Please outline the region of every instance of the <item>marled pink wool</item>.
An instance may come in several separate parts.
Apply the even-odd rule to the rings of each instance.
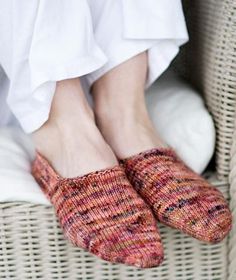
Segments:
[[[232,224],[232,216],[226,201],[220,191],[211,185],[204,179],[190,169],[181,161],[173,150],[169,148],[155,148],[135,155],[121,161],[122,166],[124,167],[128,178],[137,191],[150,206],[159,221],[169,226],[180,230],[200,240],[215,243],[220,241],[227,235],[231,228]]]
[[[75,245],[88,250],[92,253],[105,260],[113,262],[118,262],[139,267],[150,267],[157,266],[163,261],[163,249],[159,233],[156,226],[156,222],[149,208],[130,184],[122,167],[118,165],[112,168],[90,173],[81,177],[71,178],[61,178],[50,165],[43,156],[38,153],[32,167],[32,173],[35,178],[46,195],[50,200],[54,207],[65,236]]]

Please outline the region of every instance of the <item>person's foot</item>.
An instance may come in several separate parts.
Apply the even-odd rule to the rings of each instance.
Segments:
[[[40,132],[40,134],[35,141],[37,150],[45,156],[59,174],[64,177],[74,177],[83,175],[93,171],[99,170],[117,165],[117,160],[111,149],[104,140],[97,128],[92,122],[92,119],[91,122],[83,127],[76,125],[74,125],[73,129],[69,126],[65,128],[49,123],[44,126]]]
[[[105,260],[145,268],[158,266],[163,260],[163,248],[160,235],[154,218],[150,209],[133,188],[127,178],[124,169],[119,165],[74,178],[61,178],[55,171],[44,157],[37,153],[36,158],[32,164],[32,173],[42,190],[54,206],[58,218],[65,236],[68,239],[76,246],[87,249],[88,251]]]
[[[150,119],[147,113],[143,110],[119,110],[114,109],[114,107],[107,105],[106,110],[98,108],[97,107],[95,111],[97,124],[104,137],[107,142],[112,148],[118,158],[121,159],[131,156],[143,151],[157,147],[168,147],[165,143],[160,137],[156,131],[153,124]]]
[[[33,133],[33,137],[37,151],[35,159],[32,164],[31,172],[43,191],[54,207],[61,226],[65,236],[75,245],[86,249],[105,260],[141,267],[150,267],[157,266],[163,261],[163,249],[159,232],[154,218],[150,209],[133,188],[126,177],[124,169],[120,166],[113,152],[103,138],[95,123],[93,114],[85,99],[78,80],[70,80],[59,83],[53,102],[49,119],[39,130]]]
[[[112,167],[118,164],[116,157],[110,147],[106,142],[95,124],[93,112],[87,103],[80,88],[79,80],[70,80],[58,85],[53,102],[49,119],[41,128],[33,133],[33,138],[36,148],[50,163],[60,175],[67,178],[80,176],[88,173],[106,168]]]
[[[203,178],[188,168],[172,149],[168,148],[154,148],[140,153],[122,160],[120,162],[123,167],[130,182],[143,199],[148,203],[157,219],[161,222],[169,226],[180,230],[193,237],[205,242],[216,243],[224,239],[229,232],[232,226],[232,215],[225,199],[222,193]]]

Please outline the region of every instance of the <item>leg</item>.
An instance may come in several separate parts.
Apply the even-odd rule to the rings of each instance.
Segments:
[[[157,266],[163,261],[163,249],[159,233],[157,229],[155,220],[148,206],[138,195],[126,177],[124,169],[118,163],[110,148],[104,140],[95,124],[93,114],[86,101],[78,79],[71,79],[58,83],[49,118],[46,124],[33,134],[37,148],[41,153],[37,153],[36,158],[32,165],[32,173],[44,192],[50,200],[54,207],[65,235],[74,245],[84,248],[103,259],[114,262],[119,262],[140,267],[148,267]],[[53,170],[49,162],[54,166]],[[45,155],[47,159],[40,154]]]
[[[109,146],[107,145],[95,124],[92,110],[87,102],[80,84],[80,80],[78,79],[71,79],[58,82],[52,104],[49,118],[47,122],[41,127],[37,131],[33,132],[33,137],[37,150],[47,158],[59,174],[64,177],[72,177],[86,174],[92,171],[98,170],[113,166],[117,164],[117,161]]]
[[[97,123],[103,135],[114,151],[118,158],[124,158],[151,148],[165,146],[164,142],[160,138],[158,134],[155,130],[149,116],[145,102],[145,95],[144,91],[148,68],[147,61],[147,53],[143,52],[114,68],[94,83],[92,90],[95,103],[95,113]]]
[[[133,188],[127,179],[123,168],[117,164],[117,160],[95,125],[93,114],[85,100],[79,79],[68,79],[83,76],[99,68],[105,63],[106,59],[94,39],[90,12],[87,6],[87,0],[81,1],[71,1],[71,5],[65,5],[65,1],[55,2],[40,1],[35,6],[35,12],[40,11],[36,23],[32,24],[33,16],[27,17],[22,11],[28,10],[24,6],[19,9],[20,16],[14,12],[19,21],[19,29],[27,32],[13,32],[14,39],[20,39],[14,56],[17,67],[13,69],[14,61],[10,60],[10,71],[14,73],[11,86],[11,100],[16,115],[27,132],[34,131],[33,136],[38,152],[32,164],[31,172],[54,207],[65,236],[74,244],[86,249],[104,259],[114,262],[120,262],[141,267],[149,267],[159,265],[163,258],[163,250],[160,238],[153,215],[149,208]],[[29,23],[23,19],[29,20],[34,29],[33,39],[29,41]],[[56,93],[54,89],[57,80],[65,80],[57,83]],[[51,22],[49,29],[44,22]],[[42,125],[50,112],[48,121]],[[51,107],[51,100],[54,95],[54,99]],[[18,26],[15,19],[14,26]]]
[[[95,103],[95,111],[98,124],[106,140],[112,147],[119,158],[123,159],[121,162],[131,183],[137,191],[145,200],[149,204],[158,220],[165,224],[183,231],[191,236],[203,241],[215,243],[220,241],[227,235],[231,228],[232,224],[232,217],[226,201],[223,196],[217,189],[212,187],[209,183],[191,170],[187,168],[185,164],[181,162],[172,150],[167,148],[163,148],[164,144],[155,131],[149,118],[145,104],[144,95],[144,87],[147,71],[146,53],[142,53],[114,69],[105,75],[95,83],[93,88]],[[159,149],[151,149],[155,147]]]

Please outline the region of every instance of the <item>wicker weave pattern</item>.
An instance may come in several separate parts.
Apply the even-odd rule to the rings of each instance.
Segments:
[[[122,265],[113,265],[103,261],[82,250],[74,247],[64,240],[62,232],[56,219],[52,208],[40,205],[36,205],[25,203],[2,203],[0,207],[0,279],[15,279],[19,280],[34,279],[46,279],[97,280],[161,280],[222,280],[226,279],[227,271],[227,241],[214,245],[210,245],[199,242],[181,233],[163,226],[161,228],[165,249],[165,259],[164,263],[161,267],[144,270],[134,268]],[[226,194],[228,189],[224,184],[219,187]]]
[[[229,250],[229,276],[228,280],[235,280],[236,278],[236,130],[234,133],[234,138],[231,154],[231,162],[230,167],[231,165],[230,180],[230,190],[231,204],[231,208],[233,212],[233,219],[234,219],[233,223],[233,227],[230,235]]]
[[[204,94],[209,109],[213,116],[217,130],[216,159],[218,177],[222,180],[227,180],[229,173],[230,151],[232,143],[232,137],[234,129],[234,124],[236,100],[236,54],[235,50],[236,42],[236,0],[186,0],[184,3],[190,37],[190,42],[183,51],[182,56],[182,74]]]

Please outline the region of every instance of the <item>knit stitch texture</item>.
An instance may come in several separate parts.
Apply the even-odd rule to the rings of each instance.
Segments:
[[[128,178],[137,191],[151,207],[155,215],[159,221],[169,226],[180,230],[200,240],[212,243],[219,242],[227,235],[231,228],[232,221],[232,217],[226,201],[220,191],[211,185],[199,175],[194,172],[183,163],[171,148],[155,148],[119,161],[125,169]]]
[[[86,175],[74,178],[64,178],[60,177],[43,156],[38,153],[32,165],[32,173],[39,184],[41,188],[53,205],[65,236],[75,245],[88,250],[92,253],[105,260],[113,262],[123,263],[140,267],[150,267],[157,266],[163,261],[163,249],[159,233],[157,228],[155,219],[150,209],[141,198],[130,184],[122,167],[118,165],[112,168],[106,169],[100,171],[92,172]]]

